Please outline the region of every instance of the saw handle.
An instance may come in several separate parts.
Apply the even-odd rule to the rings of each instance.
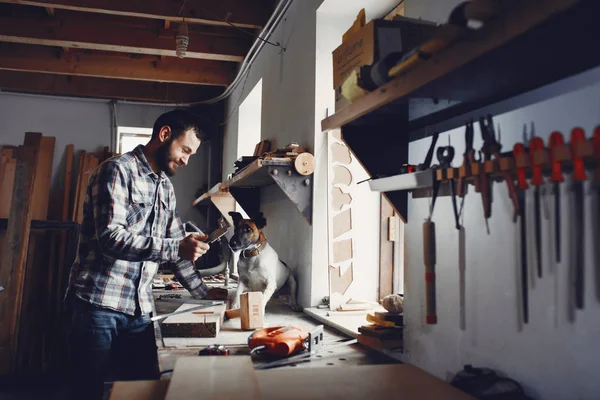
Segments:
[[[585,141],[585,131],[581,128],[577,127],[572,130],[571,135],[571,144],[570,142],[571,150],[571,154],[573,161],[574,168],[573,173],[573,181],[586,181],[586,175],[584,161],[582,157],[576,155],[576,151],[577,143]]]
[[[518,184],[520,189],[524,190],[528,189],[529,186],[527,182],[526,176],[526,172],[525,168],[517,167],[517,176]],[[521,143],[516,143],[513,148],[513,155],[515,160],[520,156],[525,155],[525,146]]]
[[[429,220],[423,224],[423,235],[424,257],[425,271],[426,293],[426,324],[437,324],[436,305],[435,274],[436,253],[435,234],[435,224]]]
[[[552,165],[552,172],[550,180],[555,183],[563,182],[564,180],[562,173],[560,161],[556,161],[555,156],[554,149],[564,145],[564,140],[563,136],[560,132],[556,131],[550,135],[549,142],[549,149],[550,157]]]
[[[543,150],[544,148],[544,143],[541,137],[532,137],[529,143],[529,151],[530,159],[533,175],[531,181],[532,185],[540,185],[544,184],[544,179],[542,173],[542,169],[541,165],[536,165],[534,156],[536,151]]]
[[[595,130],[593,136],[593,147],[596,159],[596,161],[598,165],[595,177],[596,181],[600,181],[600,125],[595,128]]]

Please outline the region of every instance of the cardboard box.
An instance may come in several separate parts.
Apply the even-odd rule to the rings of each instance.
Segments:
[[[396,16],[394,20],[375,19],[369,22],[362,28],[348,35],[346,40],[332,52],[333,62],[333,87],[336,91],[336,112],[349,103],[343,96],[341,92],[341,86],[353,71],[357,71],[364,66],[371,65],[383,58],[393,53],[400,55],[408,52],[432,37],[437,27],[431,22]]]
[[[264,322],[263,292],[247,292],[240,295],[240,308],[241,328],[244,330],[253,330],[263,328]]]

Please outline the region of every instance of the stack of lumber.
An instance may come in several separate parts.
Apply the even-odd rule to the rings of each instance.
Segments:
[[[363,345],[372,348],[381,350],[382,349],[390,350],[403,348],[403,315],[386,312],[376,312],[373,314],[367,314],[367,320],[372,323],[359,327],[359,334],[357,337],[358,342]]]
[[[0,284],[4,289],[0,295],[0,375],[33,375],[59,369],[64,363],[64,306],[63,301],[70,268],[68,257],[69,236],[67,231],[42,228],[31,229],[31,221],[80,221],[80,207],[89,175],[103,158],[113,155],[104,151],[100,157],[84,151],[77,175],[76,184],[72,186],[74,145],[67,145],[65,152],[64,172],[51,192],[51,187],[55,145],[55,138],[27,132],[22,146],[4,146],[0,154],[0,218],[8,219],[5,230],[0,231]],[[41,226],[49,227],[50,223]]]

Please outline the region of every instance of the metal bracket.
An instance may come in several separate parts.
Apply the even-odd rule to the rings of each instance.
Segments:
[[[269,166],[268,169],[269,174],[275,182],[298,209],[310,225],[312,225],[312,205],[313,183],[313,174],[307,176],[301,175],[290,166]]]

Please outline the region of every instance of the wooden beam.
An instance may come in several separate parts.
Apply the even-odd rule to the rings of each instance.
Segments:
[[[114,56],[105,54],[89,52],[80,52],[72,55],[67,59],[60,57],[58,51],[50,47],[4,43],[0,48],[0,70],[6,70],[36,72],[78,76],[88,76],[120,79],[205,85],[227,86],[233,79],[233,64],[209,60],[191,60],[170,58],[160,61],[158,57],[142,56],[138,58],[121,55]]]
[[[178,14],[182,8],[183,1],[171,1],[157,0],[135,1],[85,0],[40,0],[36,1],[22,0],[0,0],[3,3],[20,4],[25,5],[77,11],[164,20],[180,22],[183,16],[188,24],[201,24],[227,26],[233,24],[239,27],[252,28],[260,28],[266,23],[273,9],[273,1],[223,0],[216,1],[208,0],[189,1],[183,9],[182,15]],[[224,20],[229,16],[228,23]]]
[[[0,293],[0,375],[6,375],[14,371],[18,336],[18,330],[24,281],[27,253],[32,215],[31,210],[33,199],[34,183],[42,134],[38,133],[26,133],[24,143],[17,151],[17,164],[11,206],[10,217],[8,221],[0,271],[0,285],[4,286],[4,291]]]
[[[175,39],[177,32],[178,24],[174,24],[174,29],[168,29],[158,32],[145,28],[121,26],[112,24],[94,23],[85,19],[56,19],[36,20],[28,18],[0,18],[0,41],[16,43],[41,45],[68,48],[75,48],[176,57],[175,49],[176,45]],[[186,54],[186,58],[241,62],[249,49],[247,41],[238,37],[225,37],[214,35],[202,35],[190,30],[189,35],[190,40]]]
[[[169,103],[189,103],[203,101],[217,96],[224,90],[219,86],[203,86],[132,81],[99,78],[33,73],[13,71],[3,71],[0,75],[0,89],[6,91],[24,93],[82,97],[115,99],[148,102]]]

